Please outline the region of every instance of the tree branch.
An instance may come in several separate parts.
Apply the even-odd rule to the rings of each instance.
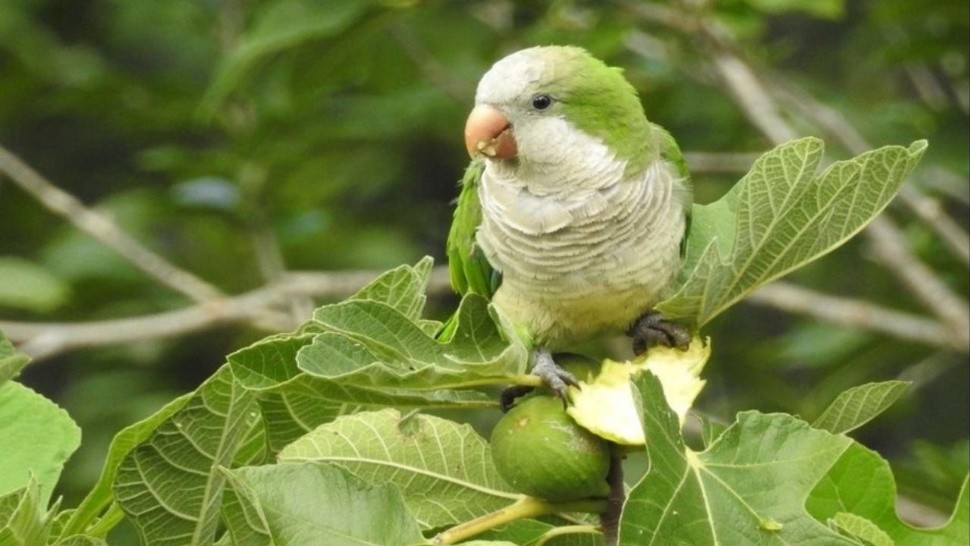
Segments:
[[[727,153],[705,152],[692,152],[688,151],[683,154],[691,173],[717,174],[746,173],[760,154],[754,153]]]
[[[44,207],[67,220],[79,229],[113,250],[136,267],[160,283],[200,303],[224,296],[219,289],[191,273],[176,266],[126,233],[106,214],[87,207],[72,195],[59,188],[31,168],[12,153],[0,145],[0,171],[14,183],[39,201]]]
[[[936,321],[911,314],[889,309],[861,300],[830,295],[781,281],[777,281],[760,288],[743,300],[748,303],[773,307],[787,312],[807,315],[841,325],[890,335],[899,338],[938,346],[966,353],[970,352],[970,342],[966,339],[955,338],[952,333]]]
[[[970,264],[970,235],[957,224],[953,219],[946,215],[939,201],[927,196],[911,186],[903,186],[899,193],[899,198],[921,221],[932,229],[949,248],[951,252],[966,264]]]
[[[291,272],[264,286],[244,294],[221,298],[183,309],[144,316],[111,320],[71,323],[34,323],[10,321],[0,321],[0,330],[26,354],[38,361],[72,350],[87,347],[135,342],[173,337],[228,324],[244,324],[275,332],[292,330],[301,323],[285,314],[276,313],[277,307],[290,301],[295,297],[341,298],[352,294],[374,279],[377,274],[372,271],[349,271],[327,273]],[[446,267],[437,267],[432,271],[428,288],[428,294],[443,294],[450,291],[450,281]]]

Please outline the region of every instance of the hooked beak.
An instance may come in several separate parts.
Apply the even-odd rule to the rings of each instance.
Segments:
[[[472,110],[466,122],[464,134],[466,149],[471,157],[482,155],[495,159],[505,159],[514,157],[517,152],[517,147],[509,121],[501,111],[489,105],[479,104]]]

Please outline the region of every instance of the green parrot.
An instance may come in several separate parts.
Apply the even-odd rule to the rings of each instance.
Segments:
[[[577,380],[555,363],[552,352],[597,336],[625,331],[634,338],[634,350],[639,354],[655,343],[684,348],[691,338],[683,326],[663,320],[651,308],[668,295],[682,262],[682,250],[692,199],[689,175],[677,143],[667,131],[647,120],[635,89],[621,73],[577,46],[545,46],[521,50],[496,62],[478,83],[474,107],[465,123],[465,145],[473,159],[463,178],[447,246],[452,285],[459,294],[475,293],[489,298],[533,348],[532,372],[564,400],[567,387]]]

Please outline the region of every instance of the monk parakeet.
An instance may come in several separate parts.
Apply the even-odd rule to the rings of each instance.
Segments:
[[[595,336],[626,331],[633,336],[637,353],[655,343],[686,348],[690,339],[684,327],[661,320],[651,308],[667,294],[681,265],[681,249],[692,199],[688,173],[677,144],[668,132],[647,120],[635,90],[618,69],[607,66],[580,47],[550,46],[524,49],[499,60],[481,79],[465,129],[465,143],[472,160],[463,179],[447,247],[452,284],[459,293],[476,293],[489,298],[533,348],[533,372],[565,400],[565,389],[576,380],[553,361],[552,352]]]

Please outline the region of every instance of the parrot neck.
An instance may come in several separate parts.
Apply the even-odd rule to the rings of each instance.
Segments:
[[[639,172],[633,172],[628,161],[617,156],[615,152],[600,139],[578,129],[565,119],[552,117],[520,125],[515,128],[518,156],[511,160],[486,160],[486,172],[494,182],[508,187],[521,189],[535,197],[552,196],[562,200],[586,195],[592,191],[601,191],[625,180],[642,178],[643,166]]]

